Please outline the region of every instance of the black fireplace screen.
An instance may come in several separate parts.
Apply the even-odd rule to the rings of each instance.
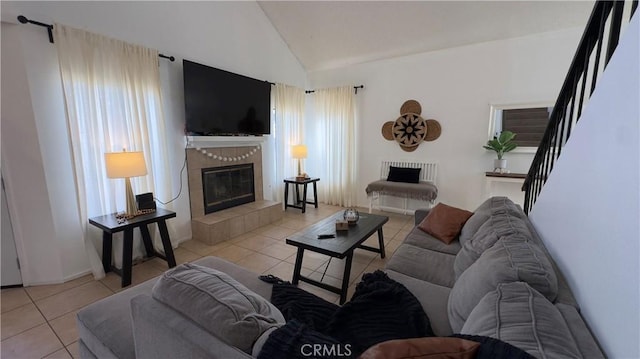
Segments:
[[[255,201],[253,164],[236,165],[208,168],[203,168],[202,173],[205,214],[222,210],[228,208]]]

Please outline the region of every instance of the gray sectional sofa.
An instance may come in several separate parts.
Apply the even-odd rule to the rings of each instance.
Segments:
[[[494,197],[482,204],[464,225],[458,239],[448,245],[415,227],[389,261],[385,270],[390,277],[406,286],[418,299],[430,320],[433,331],[440,337],[456,333],[495,337],[518,347],[539,358],[600,358],[604,356],[580,315],[578,306],[570,290],[528,219],[520,208],[504,197]],[[236,281],[222,278],[224,283],[237,281],[249,289],[252,295],[242,294],[251,306],[261,308],[262,332],[248,329],[242,345],[232,346],[228,338],[220,339],[226,322],[211,314],[202,298],[212,294],[206,290],[195,293],[185,287],[166,286],[167,274],[160,279],[156,278],[90,305],[78,313],[79,342],[81,357],[86,358],[254,358],[270,331],[282,320],[267,303],[258,304],[263,298],[270,299],[272,286],[259,280],[258,275],[219,258],[207,257],[194,262],[227,274]],[[182,284],[194,287],[217,286],[200,279],[180,279]],[[428,211],[417,211],[415,217],[416,225],[428,215]]]

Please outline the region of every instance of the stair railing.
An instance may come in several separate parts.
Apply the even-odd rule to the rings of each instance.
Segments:
[[[533,160],[522,188],[525,193],[524,210],[527,214],[531,210],[571,133],[572,128],[580,118],[584,107],[588,101],[595,88],[598,77],[607,65],[617,45],[622,30],[633,16],[638,5],[638,0],[628,1],[597,1],[591,14],[552,112],[545,132]]]

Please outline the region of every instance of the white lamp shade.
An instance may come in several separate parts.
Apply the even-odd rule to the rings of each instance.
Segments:
[[[147,175],[147,170],[143,152],[139,151],[137,152],[123,152],[105,153],[105,158],[107,174],[107,178],[125,178]]]
[[[308,158],[307,157],[308,152],[307,150],[307,146],[305,145],[296,145],[292,146],[292,157],[296,159]]]

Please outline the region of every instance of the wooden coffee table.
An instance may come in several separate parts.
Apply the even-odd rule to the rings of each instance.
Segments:
[[[382,226],[388,221],[388,217],[370,214],[361,214],[358,222],[354,225],[349,227],[349,231],[335,231],[335,220],[343,218],[343,210],[317,223],[303,231],[294,234],[286,239],[286,243],[298,247],[292,282],[295,286],[302,281],[335,293],[340,294],[340,304],[344,303],[346,299],[354,250],[358,248],[380,253],[381,258],[385,258],[385,253]],[[302,262],[304,250],[308,250],[341,259],[346,258],[342,284],[341,289],[301,275]],[[379,249],[361,244],[368,238],[377,231],[378,235]],[[318,239],[318,234],[335,234],[335,238]]]

